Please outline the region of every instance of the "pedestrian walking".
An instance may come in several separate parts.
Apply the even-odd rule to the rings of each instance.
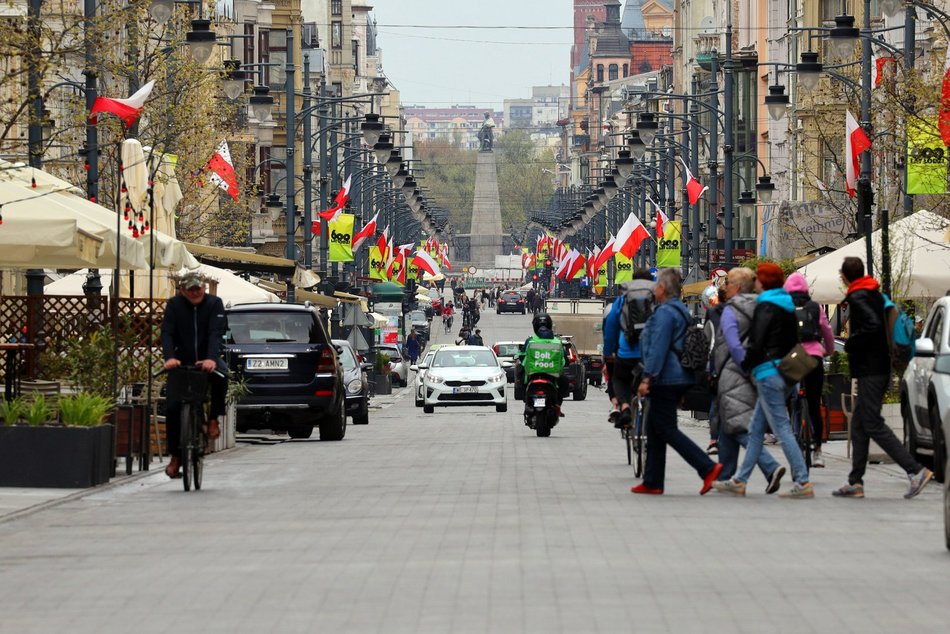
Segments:
[[[749,426],[757,399],[757,392],[750,378],[741,368],[746,355],[743,345],[750,333],[756,303],[755,284],[755,275],[749,268],[737,267],[730,270],[725,280],[725,297],[712,356],[713,371],[717,383],[716,410],[719,418],[718,455],[720,463],[723,467],[718,480],[728,480],[735,475],[738,465],[739,447],[747,447]],[[768,482],[766,493],[771,494],[777,492],[786,469],[777,462],[767,449],[762,448],[757,464]]]
[[[704,323],[704,331],[710,343],[710,353],[717,343],[717,333],[726,300],[724,282],[726,278],[719,278],[718,282],[704,289],[702,297],[702,305],[706,312],[706,319]],[[710,440],[706,450],[707,455],[716,455],[718,451],[718,442],[720,427],[720,419],[716,394],[713,394],[709,414],[709,422]],[[711,366],[709,370],[712,374],[715,369]],[[710,363],[712,363],[712,355],[710,355]]]
[[[863,261],[856,257],[845,257],[841,269],[841,279],[848,287],[844,302],[847,306],[849,317],[849,335],[845,346],[852,378],[857,379],[857,394],[851,421],[852,449],[852,467],[847,484],[832,492],[835,497],[864,498],[863,480],[868,458],[869,442],[872,438],[908,475],[911,484],[904,497],[908,499],[916,497],[934,475],[914,459],[886,424],[881,414],[881,406],[890,381],[891,360],[886,327],[885,300],[874,277],[866,275]]]
[[[408,354],[411,364],[415,364],[419,355],[421,347],[419,338],[415,328],[413,327],[408,336],[406,342],[406,353]]]
[[[483,346],[484,344],[480,329],[476,329],[468,338],[467,343],[468,345],[479,346]]]
[[[801,381],[808,408],[808,418],[811,425],[814,448],[811,463],[813,468],[824,468],[824,464],[821,446],[824,433],[824,427],[821,412],[821,406],[824,381],[824,370],[823,357],[834,353],[834,336],[827,318],[817,303],[811,299],[807,281],[801,273],[793,272],[786,281],[784,287],[790,294],[796,307],[803,309],[804,314],[799,327],[799,333],[802,345],[806,352],[817,359],[817,366]]]
[[[620,285],[620,292],[603,321],[603,353],[605,365],[610,358],[614,357],[610,374],[610,384],[619,404],[619,411],[608,419],[618,428],[629,425],[632,419],[631,407],[642,371],[640,335],[655,305],[654,286],[652,276],[648,270],[642,269],[633,274],[633,279]],[[637,310],[642,302],[642,310]]]
[[[740,469],[734,478],[718,482],[714,486],[720,492],[741,496],[745,495],[747,482],[761,455],[765,433],[768,428],[777,436],[792,471],[794,487],[778,495],[785,498],[812,498],[814,494],[805,462],[792,430],[786,403],[797,384],[789,384],[779,372],[778,367],[781,360],[798,342],[795,308],[791,295],[783,288],[785,278],[781,267],[773,263],[760,263],[756,272],[757,286],[761,291],[757,298],[742,368],[751,373],[757,389],[757,400],[750,423],[746,453]]]
[[[703,481],[700,495],[707,493],[723,467],[715,463],[677,427],[677,405],[682,396],[695,379],[692,372],[682,366],[679,355],[684,349],[687,331],[692,325],[692,318],[680,298],[682,281],[678,269],[667,268],[659,271],[654,289],[656,309],[647,321],[640,338],[644,369],[638,392],[641,397],[650,396],[651,407],[647,430],[647,451],[643,482],[630,490],[635,494],[662,494],[664,489],[667,445],[671,446],[697,473]]]

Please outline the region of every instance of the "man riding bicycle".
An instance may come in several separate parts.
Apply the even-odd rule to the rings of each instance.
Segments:
[[[450,301],[443,309],[442,314],[442,318],[445,332],[449,332],[451,330],[453,321],[454,309],[453,303]]]
[[[189,272],[180,281],[178,294],[167,301],[161,329],[161,336],[164,360],[164,369],[169,370],[183,366],[196,366],[205,372],[212,373],[220,367],[225,367],[220,355],[223,337],[227,329],[227,323],[223,301],[216,296],[206,293],[201,275],[197,272]],[[166,411],[166,433],[170,460],[165,472],[171,478],[180,477],[181,402],[174,400],[174,395],[169,395]],[[210,373],[211,401],[207,434],[211,440],[220,436],[219,417],[225,413],[225,398],[228,380]]]

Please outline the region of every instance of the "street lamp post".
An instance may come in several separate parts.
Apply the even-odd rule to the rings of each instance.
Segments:
[[[312,145],[309,140],[312,132],[312,116],[308,114],[303,119],[303,135],[305,140],[303,149],[304,155],[303,165],[304,179],[304,210],[303,227],[304,265],[307,270],[312,269],[312,175],[313,170],[312,161]],[[310,67],[309,54],[305,53],[303,63],[303,98],[302,107],[304,112],[309,114],[311,103]]]
[[[733,263],[733,166],[735,145],[733,120],[734,112],[734,74],[732,50],[732,2],[726,2],[726,50],[724,62],[724,143],[723,147],[724,159],[723,187],[724,191],[724,251],[723,264],[729,268]],[[716,188],[716,183],[712,182],[712,187]]]
[[[293,56],[293,30],[289,27],[286,31],[287,57],[286,55],[285,76],[286,147],[285,161],[287,173],[286,188],[286,234],[285,257],[290,260],[296,261],[295,236],[295,216],[296,212],[295,201],[295,95],[294,85],[295,71]],[[294,287],[288,279],[287,290],[287,303],[295,303]]]

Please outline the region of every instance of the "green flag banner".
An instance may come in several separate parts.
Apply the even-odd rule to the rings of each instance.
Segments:
[[[663,228],[663,237],[657,242],[657,268],[678,268],[681,264],[680,238],[681,236],[680,221],[668,221]]]
[[[947,190],[947,161],[946,150],[937,127],[933,121],[907,121],[908,154],[907,177],[907,194],[944,194]]]
[[[619,284],[630,281],[632,280],[633,268],[632,259],[628,258],[618,252],[614,257],[616,266],[615,277],[615,284]]]
[[[341,213],[335,221],[328,224],[329,242],[328,259],[332,262],[353,262],[353,257],[351,243],[353,235],[354,223],[354,214]]]
[[[379,249],[376,245],[369,248],[369,275],[371,279],[382,281],[387,281],[385,270],[381,268],[383,264]]]

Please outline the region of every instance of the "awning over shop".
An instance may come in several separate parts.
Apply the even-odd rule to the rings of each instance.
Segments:
[[[233,270],[269,272],[281,275],[293,276],[292,282],[296,288],[312,288],[320,282],[320,277],[316,274],[301,267],[294,260],[221,247],[216,247],[191,243],[186,243],[187,248],[199,261]]]

